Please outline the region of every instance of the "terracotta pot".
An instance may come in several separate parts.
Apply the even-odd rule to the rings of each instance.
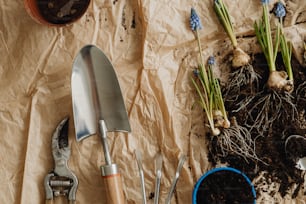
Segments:
[[[209,171],[200,178],[196,184],[193,191],[192,200],[192,204],[221,203],[239,203],[256,204],[256,192],[254,187],[249,178],[244,174],[240,171],[234,168],[228,167],[219,167],[221,168],[216,168]]]
[[[51,26],[62,26],[70,24],[80,19],[85,13],[90,3],[90,0],[55,0],[51,1],[43,0],[24,0],[24,5],[27,12],[32,18],[35,21],[40,24]],[[62,14],[60,13],[64,7],[70,3],[74,6],[68,6],[69,9],[63,10],[65,12],[71,12],[71,13],[66,13]],[[51,5],[53,8],[50,9]],[[74,9],[74,14],[72,12]],[[76,10],[76,6],[78,6]],[[51,4],[50,8],[49,5]]]

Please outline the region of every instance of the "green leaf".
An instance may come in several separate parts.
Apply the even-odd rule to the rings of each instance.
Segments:
[[[259,21],[254,23],[254,27],[257,39],[268,63],[270,73],[271,72],[276,71],[276,67],[275,64],[279,43],[279,38],[280,28],[278,27],[275,38],[274,47],[273,44],[272,35],[270,23],[269,18],[269,14],[268,5],[266,4],[262,4],[263,6],[263,12],[262,21]]]
[[[291,43],[289,42],[287,42],[285,35],[282,33],[280,36],[280,43],[281,53],[284,65],[285,65],[286,71],[288,75],[289,80],[293,80],[293,74],[291,65],[292,47]]]
[[[219,0],[219,3],[215,2],[214,1],[214,5],[215,11],[225,30],[229,37],[231,41],[233,46],[236,47],[237,47],[237,40],[234,31],[232,23],[229,15],[228,10],[226,6],[223,2],[222,0]]]

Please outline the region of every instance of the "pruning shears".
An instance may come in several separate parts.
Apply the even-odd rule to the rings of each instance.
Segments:
[[[69,169],[68,164],[68,160],[70,156],[70,150],[68,142],[68,130],[69,120],[67,116],[59,123],[53,134],[52,139],[52,153],[54,160],[55,167],[51,172],[46,175],[44,182],[45,191],[46,195],[46,204],[52,204],[54,197],[61,196],[66,196],[70,204],[76,204],[76,192],[78,184],[78,180],[74,173]]]

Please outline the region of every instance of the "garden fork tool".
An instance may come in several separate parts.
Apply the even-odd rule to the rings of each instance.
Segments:
[[[182,155],[179,160],[179,161],[176,171],[175,175],[172,182],[170,190],[166,199],[165,204],[170,204],[172,196],[173,196],[175,188],[179,178],[180,174],[181,171],[185,161],[187,157],[186,155]]]
[[[70,204],[76,204],[76,192],[78,184],[77,178],[73,172],[68,168],[68,160],[70,156],[70,149],[68,145],[68,117],[65,117],[59,124],[55,130],[52,137],[52,154],[54,159],[55,165],[54,169],[46,176],[44,182],[46,197],[46,204],[53,204],[54,197],[61,196],[66,196]]]

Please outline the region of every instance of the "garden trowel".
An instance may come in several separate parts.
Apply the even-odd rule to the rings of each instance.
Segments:
[[[121,131],[126,132],[130,132],[131,130],[120,87],[115,72],[111,63],[104,53],[98,48],[93,45],[87,45],[81,49],[75,59],[73,64],[71,84],[72,88],[72,98],[74,119],[76,138],[79,141],[89,136],[96,134],[101,135],[105,161],[106,164],[101,166],[102,177],[104,178],[107,194],[108,204],[120,204],[125,203],[122,186],[121,178],[116,164],[112,163],[108,147],[107,138],[107,132]]]

